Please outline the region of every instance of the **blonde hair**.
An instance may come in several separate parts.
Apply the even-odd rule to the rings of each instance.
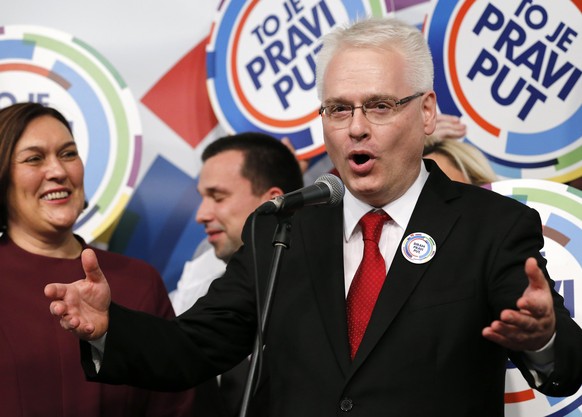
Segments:
[[[441,155],[449,159],[462,174],[468,179],[470,183],[479,186],[491,183],[497,180],[496,175],[484,154],[476,147],[468,143],[452,139],[439,139],[433,136],[428,136],[425,141],[425,145],[423,153],[424,156],[433,153]]]

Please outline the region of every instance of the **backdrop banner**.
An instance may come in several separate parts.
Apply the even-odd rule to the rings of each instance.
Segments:
[[[440,112],[460,116],[469,129],[465,140],[483,150],[500,179],[490,188],[538,209],[543,219],[547,265],[574,318],[580,323],[582,264],[582,192],[562,184],[582,176],[582,0],[487,0],[269,0],[208,0],[203,2],[115,1],[87,2],[24,0],[0,0],[0,109],[18,101],[33,101],[56,107],[70,120],[86,169],[85,184],[89,205],[74,229],[90,243],[150,262],[162,274],[168,290],[173,290],[185,264],[205,242],[204,231],[194,217],[201,199],[196,190],[202,149],[218,137],[250,129],[291,140],[300,158],[311,160],[304,180],[308,184],[332,168],[324,149],[315,83],[315,62],[322,36],[334,27],[367,16],[395,16],[423,29],[435,61],[435,88]],[[582,417],[582,392],[567,398],[548,398],[529,388],[517,370],[508,362],[505,414],[509,417]]]

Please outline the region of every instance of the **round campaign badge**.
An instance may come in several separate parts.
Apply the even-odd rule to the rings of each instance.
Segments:
[[[582,282],[582,191],[566,185],[550,181],[526,179],[495,181],[490,187],[496,192],[521,202],[536,210],[540,215],[543,227],[544,245],[541,253],[547,260],[547,270],[555,283],[554,288],[563,297],[565,306],[578,324],[582,326],[582,291],[580,286]],[[562,398],[546,396],[530,388],[518,369],[509,361],[506,377],[505,404],[505,416],[510,417],[543,417],[572,417],[581,415],[582,399],[582,389],[572,396]]]
[[[432,51],[435,67],[435,86],[440,112],[460,116],[467,125],[467,141],[475,145],[485,153],[498,176],[505,179],[518,178],[546,179],[564,183],[582,176],[582,38],[579,33],[582,26],[581,0],[517,1],[435,0],[426,22],[425,34]]]
[[[72,35],[46,27],[9,25],[0,28],[0,109],[18,102],[36,102],[56,108],[66,117],[71,126],[75,140],[85,167],[85,190],[88,206],[75,224],[75,232],[90,242],[103,234],[121,214],[134,189],[141,157],[141,126],[136,103],[128,87],[110,63],[90,46]]]
[[[252,131],[262,132],[278,138],[288,137],[299,155],[308,158],[324,152],[322,128],[319,113],[320,102],[317,96],[315,75],[316,57],[321,45],[320,38],[334,27],[367,16],[382,16],[387,13],[385,2],[356,0],[278,0],[264,1],[228,0],[222,2],[213,25],[207,50],[207,86],[213,109],[222,127],[229,133]]]
[[[409,262],[417,264],[422,264],[431,260],[434,256],[436,252],[436,244],[433,238],[427,234],[421,232],[417,232],[411,234],[404,239],[401,246],[402,253]]]

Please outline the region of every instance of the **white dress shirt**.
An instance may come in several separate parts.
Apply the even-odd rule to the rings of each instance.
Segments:
[[[408,190],[398,199],[380,208],[393,218],[384,224],[380,240],[379,247],[386,264],[386,272],[390,269],[392,262],[402,238],[422,189],[428,177],[428,172],[422,163],[419,176]],[[362,259],[364,247],[361,228],[358,224],[363,215],[375,208],[358,200],[346,189],[343,208],[344,222],[344,273],[346,298],[353,278]]]
[[[176,315],[180,315],[187,310],[201,297],[207,294],[210,284],[216,279],[223,275],[226,269],[225,262],[217,258],[215,254],[214,249],[211,247],[204,252],[190,261],[186,262],[176,288],[169,295],[171,301]]]

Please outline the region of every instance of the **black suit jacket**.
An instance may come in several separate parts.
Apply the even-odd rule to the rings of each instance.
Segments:
[[[238,417],[240,414],[241,407],[249,371],[250,360],[244,359],[243,361],[228,371],[220,375],[220,384],[215,376],[195,387],[196,397],[193,406],[192,417]],[[247,409],[247,417],[264,417],[268,416],[268,399],[269,395],[268,390],[268,375],[264,372],[265,368],[261,366],[261,372],[257,387]]]
[[[527,257],[536,256],[541,266],[546,265],[539,253],[543,243],[539,214],[523,204],[484,189],[452,182],[432,162],[426,162],[430,173],[404,234],[423,232],[435,239],[437,249],[434,258],[425,264],[412,264],[398,250],[354,362],[350,361],[346,323],[342,241],[342,207],[306,207],[293,216],[290,248],[284,252],[270,320],[265,339],[270,379],[270,415],[279,417],[370,416],[444,416],[503,417],[504,377],[508,355],[532,385],[532,378],[524,364],[522,354],[509,351],[483,338],[480,332],[506,308],[513,308],[528,284],[523,265]],[[250,353],[254,339],[256,308],[251,245],[256,244],[260,288],[263,292],[273,251],[272,240],[277,221],[273,215],[257,218],[255,242],[250,242],[250,222],[244,232],[245,246],[231,259],[224,277],[214,281],[207,296],[176,320],[168,322],[111,305],[110,324],[101,372],[97,376],[85,355],[86,372],[91,379],[162,389],[181,389],[233,366]],[[557,324],[555,369],[540,389],[550,395],[570,395],[578,389],[582,378],[582,331],[570,317],[560,296],[554,293]]]

